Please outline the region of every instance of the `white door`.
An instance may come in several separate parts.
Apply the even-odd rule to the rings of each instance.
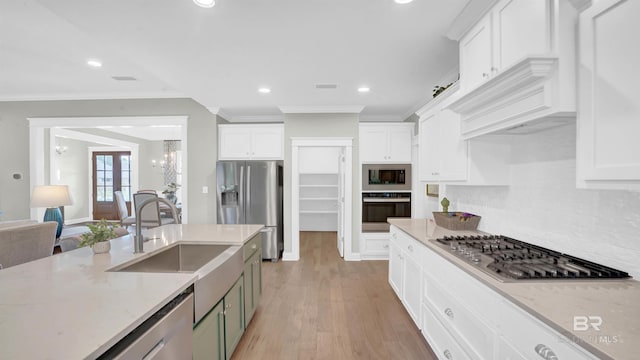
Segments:
[[[340,257],[344,257],[344,225],[345,203],[344,199],[345,195],[345,163],[344,148],[341,148],[338,154],[338,189],[338,198],[337,202],[338,210],[337,245],[338,250]]]

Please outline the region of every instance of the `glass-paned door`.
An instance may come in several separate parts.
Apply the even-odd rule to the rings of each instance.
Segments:
[[[127,206],[130,210],[131,192],[131,168],[130,164],[131,156],[130,152],[93,152],[92,156],[93,186],[93,219],[97,220],[101,219],[114,220],[118,220],[118,210],[114,192],[120,190],[127,202]]]

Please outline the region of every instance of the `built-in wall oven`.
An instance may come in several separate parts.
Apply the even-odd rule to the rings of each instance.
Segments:
[[[389,232],[389,225],[386,218],[395,217],[411,217],[411,164],[362,164],[362,232]]]
[[[389,232],[389,225],[386,218],[395,217],[411,217],[411,192],[377,192],[373,193],[367,192],[363,192],[362,197],[362,232]]]

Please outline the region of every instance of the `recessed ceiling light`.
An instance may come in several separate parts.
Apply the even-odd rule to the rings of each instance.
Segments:
[[[258,89],[259,92],[265,94],[272,92],[270,88],[262,87]]]
[[[359,87],[358,90],[358,92],[362,93],[366,93],[370,91],[370,88],[368,87]]]
[[[93,67],[97,68],[102,67],[102,63],[98,60],[94,59],[89,59],[91,60],[87,60],[87,65]]]
[[[400,4],[407,4],[413,1],[414,0],[394,0],[395,3]]]
[[[214,6],[215,4],[215,0],[193,0],[195,4],[201,7],[206,8],[210,8]]]

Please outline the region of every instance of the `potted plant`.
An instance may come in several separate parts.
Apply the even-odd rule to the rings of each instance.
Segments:
[[[88,246],[92,247],[94,254],[106,253],[110,251],[111,245],[109,240],[118,237],[112,224],[108,223],[105,219],[101,219],[97,224],[86,224],[90,231],[81,235],[81,240],[78,247],[84,246]]]
[[[177,203],[177,198],[175,194],[179,185],[175,184],[177,183],[171,182],[173,183],[168,184],[166,189],[161,193],[165,195],[165,198],[175,204]]]

